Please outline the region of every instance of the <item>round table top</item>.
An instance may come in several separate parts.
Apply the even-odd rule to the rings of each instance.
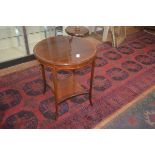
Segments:
[[[71,35],[72,36],[83,37],[89,34],[89,31],[86,27],[82,26],[68,26],[65,30],[67,34]]]
[[[45,39],[39,42],[34,48],[34,54],[36,57],[42,64],[54,67],[54,66],[68,69],[71,68],[79,68],[83,65],[87,64],[88,63],[94,59],[96,55],[96,50],[94,46],[90,42],[83,38],[68,36],[56,36],[58,37],[53,37]]]

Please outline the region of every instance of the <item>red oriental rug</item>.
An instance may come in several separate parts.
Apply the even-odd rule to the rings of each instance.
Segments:
[[[137,101],[131,106],[126,110],[116,117],[107,123],[103,125],[104,124],[100,124],[100,128],[101,127],[108,129],[155,129],[155,87],[153,87],[153,90],[146,95],[144,97]]]
[[[110,43],[105,43],[98,46],[97,51],[97,58],[95,70],[95,77],[93,89],[93,107],[89,105],[88,95],[84,95],[78,96],[65,101],[59,107],[59,116],[58,120],[55,120],[55,114],[54,97],[49,86],[45,94],[42,93],[43,89],[43,82],[40,71],[40,66],[36,66],[4,76],[0,77],[0,128],[62,128],[60,129],[69,128],[94,128],[97,124],[130,102],[150,87],[155,84],[155,36],[152,35],[145,32],[139,32],[129,37],[117,48],[112,48]],[[81,82],[84,87],[89,88],[90,66],[76,71],[77,80]],[[61,71],[59,74],[59,78],[67,78],[72,73],[65,71]],[[49,70],[47,67],[46,76],[51,79],[53,77],[49,75]]]

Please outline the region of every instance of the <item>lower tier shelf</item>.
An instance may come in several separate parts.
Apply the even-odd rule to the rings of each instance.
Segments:
[[[48,83],[52,89],[53,93],[55,92],[53,91],[57,91],[57,103],[61,103],[61,102],[74,96],[85,94],[88,94],[88,90],[84,89],[76,80],[74,75],[72,75],[64,79],[57,79],[56,84],[57,82],[57,90],[54,90],[54,88],[53,81],[48,81]]]

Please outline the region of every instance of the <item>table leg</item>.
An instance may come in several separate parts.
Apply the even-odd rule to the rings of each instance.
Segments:
[[[107,41],[109,29],[111,27],[107,26],[104,26],[103,34],[102,39],[103,42]]]
[[[95,59],[92,63],[91,73],[90,84],[89,96],[89,100],[92,107],[93,106],[92,99],[92,91],[93,85],[94,73],[95,63]]]
[[[115,27],[113,27],[115,26],[111,27],[112,40],[112,43],[113,47],[117,47],[116,39],[115,34]]]
[[[46,82],[45,71],[44,66],[45,65],[41,64],[41,68],[43,80],[44,90],[43,88],[43,93],[47,92],[46,91]]]
[[[52,71],[53,79],[54,90],[53,93],[54,91],[55,102],[56,116],[56,120],[58,117],[58,107],[57,94],[57,81],[58,83],[57,78],[57,71],[54,67],[53,69],[53,73]]]

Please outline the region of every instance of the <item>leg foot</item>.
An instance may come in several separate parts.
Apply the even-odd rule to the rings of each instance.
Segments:
[[[90,105],[93,106],[92,100],[91,97],[89,97]]]

